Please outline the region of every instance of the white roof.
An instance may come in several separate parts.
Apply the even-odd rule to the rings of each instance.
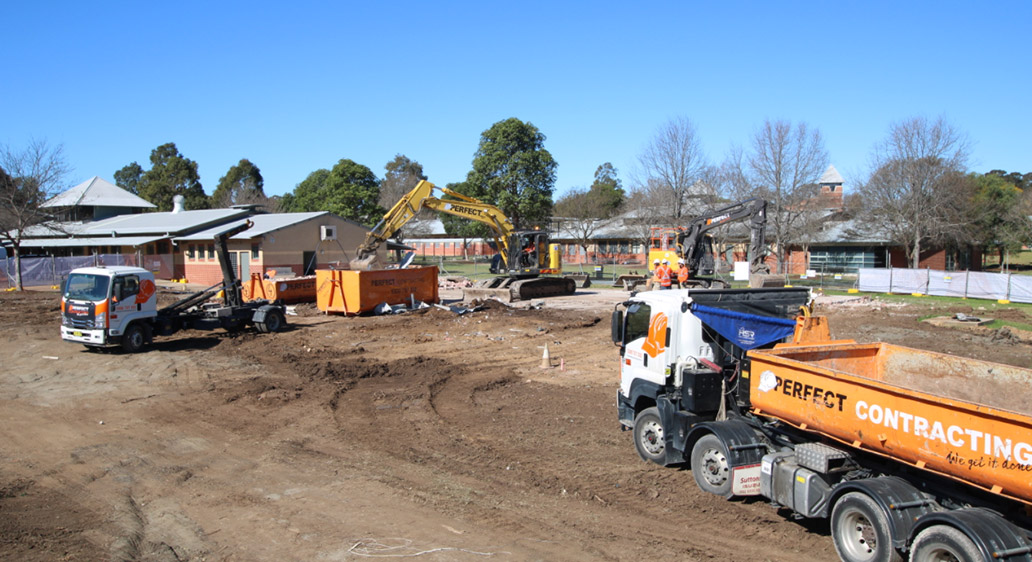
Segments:
[[[155,205],[95,175],[90,179],[52,198],[43,204],[42,207],[102,206],[109,207],[148,208],[156,208]]]
[[[320,212],[288,213],[275,213],[255,215],[229,223],[223,224],[204,230],[176,238],[176,240],[186,241],[211,240],[219,233],[242,224],[247,220],[251,220],[254,224],[251,228],[232,236],[231,239],[248,239],[263,235],[297,224],[325,216],[331,216],[328,211]]]
[[[833,165],[829,165],[819,181],[820,184],[843,184],[844,180],[837,170]]]

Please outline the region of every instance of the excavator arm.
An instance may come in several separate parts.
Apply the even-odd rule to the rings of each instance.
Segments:
[[[420,209],[426,208],[483,223],[491,229],[494,239],[507,266],[510,253],[510,241],[514,232],[514,227],[506,215],[497,207],[481,202],[476,199],[446,188],[440,188],[425,180],[421,180],[413,189],[399,200],[367,235],[363,243],[358,247],[357,259],[352,261],[352,269],[366,269],[375,261],[376,252],[380,245],[397,233],[400,228],[413,219]],[[435,196],[436,191],[453,198],[445,200]]]
[[[750,242],[748,256],[751,271],[755,272],[761,268],[764,255],[767,201],[759,198],[752,198],[723,207],[697,218],[683,231],[679,234],[677,240],[678,250],[693,271],[700,268],[700,264],[707,253],[712,250],[705,243],[705,234],[712,229],[728,223],[748,218],[750,230]]]

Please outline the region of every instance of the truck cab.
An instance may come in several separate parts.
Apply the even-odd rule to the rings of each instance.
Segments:
[[[142,268],[121,266],[104,267],[78,268],[71,272],[63,287],[61,303],[62,319],[61,336],[65,341],[78,342],[90,347],[126,344],[123,340],[127,334],[136,341],[128,343],[142,345],[147,334],[148,321],[157,315],[156,290],[153,273]]]

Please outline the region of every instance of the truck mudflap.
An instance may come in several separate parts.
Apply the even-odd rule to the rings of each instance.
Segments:
[[[834,505],[842,496],[851,492],[860,492],[872,499],[885,514],[894,548],[901,550],[905,548],[909,539],[912,535],[918,519],[929,514],[942,510],[933,499],[922,493],[904,479],[894,476],[862,479],[843,482],[833,489],[830,504]]]
[[[1026,561],[1032,559],[1032,541],[1027,532],[1007,520],[998,513],[984,508],[964,508],[954,510],[929,513],[918,520],[913,530],[913,536],[917,537],[924,531],[940,525],[952,527],[959,530],[972,540],[982,555],[984,562],[993,562],[1002,560],[1013,561]]]
[[[731,474],[731,496],[753,496],[760,495],[761,487],[761,472],[762,458],[768,451],[768,445],[764,436],[756,429],[744,421],[738,420],[721,421],[704,422],[694,425],[684,437],[680,447],[674,447],[685,452],[685,457],[690,457],[690,453],[699,439],[708,434],[713,434],[727,447],[727,461]],[[674,435],[675,442],[680,436]]]

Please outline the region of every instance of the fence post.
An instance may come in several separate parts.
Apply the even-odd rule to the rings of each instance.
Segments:
[[[893,294],[893,274],[894,270],[895,269],[890,266],[890,272],[888,292]]]
[[[968,292],[970,276],[970,270],[966,270],[965,273],[965,278],[964,299],[968,298]]]
[[[930,266],[926,266],[926,284],[925,288],[924,293],[927,297],[929,295],[930,285]]]
[[[1010,300],[1011,290],[1012,278],[1013,274],[1008,272],[1007,277],[1007,293],[1005,297],[1005,299],[1009,301]]]
[[[56,257],[51,255],[51,285],[57,285],[57,279]]]

